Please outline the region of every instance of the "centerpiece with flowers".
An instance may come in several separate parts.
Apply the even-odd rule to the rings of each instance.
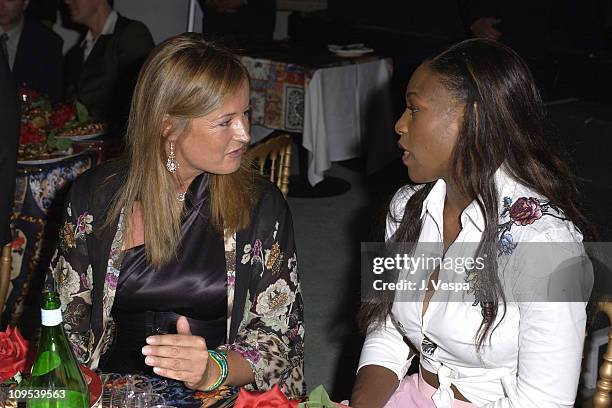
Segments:
[[[31,89],[21,88],[19,92],[21,99],[21,122],[19,144],[19,160],[38,160],[64,156],[72,153],[71,145],[75,136],[104,133],[104,125],[91,119],[85,106],[78,101],[58,104],[54,107],[45,95]]]

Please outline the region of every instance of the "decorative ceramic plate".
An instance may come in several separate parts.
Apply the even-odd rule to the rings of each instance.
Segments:
[[[92,139],[100,136],[105,134],[105,132],[98,132],[96,133],[80,135],[68,135],[70,136],[62,135],[56,136],[57,139],[69,139],[73,141],[80,141]]]
[[[99,376],[94,372],[85,366],[81,365],[81,370],[83,374],[89,390],[90,407],[96,406],[100,400],[102,395],[102,382]]]
[[[41,165],[54,163],[70,158],[75,157],[81,153],[74,154],[70,153],[62,153],[60,154],[50,155],[50,156],[42,159],[18,160],[17,163],[21,165]]]

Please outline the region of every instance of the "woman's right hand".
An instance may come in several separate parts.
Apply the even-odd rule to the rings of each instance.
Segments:
[[[358,372],[354,387],[353,388],[350,404],[351,408],[382,408],[386,404],[397,388],[399,384],[397,376],[394,372],[381,366],[372,365],[368,365],[361,368]]]

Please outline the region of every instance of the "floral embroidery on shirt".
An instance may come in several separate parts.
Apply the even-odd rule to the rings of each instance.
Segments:
[[[287,266],[290,271],[290,279],[293,284],[297,286],[299,285],[298,278],[298,274],[297,263],[296,254],[294,253],[292,257],[288,259]]]
[[[70,301],[74,294],[79,292],[81,280],[79,274],[65,258],[60,255],[57,260],[56,266],[53,270],[53,276],[57,284],[57,290],[60,296],[61,304],[66,306]]]
[[[284,279],[280,279],[267,288],[264,292],[260,293],[257,299],[256,311],[257,313],[266,317],[283,315],[288,313],[288,308],[295,300],[295,294]]]
[[[498,256],[505,255],[511,255],[517,245],[514,241],[510,232],[513,226],[525,226],[530,225],[539,220],[545,216],[551,216],[565,221],[567,220],[560,209],[550,202],[541,202],[540,199],[532,197],[520,197],[513,204],[511,198],[506,196],[503,200],[503,207],[500,217],[504,218],[508,217],[508,221],[498,224]]]
[[[273,275],[278,275],[282,266],[283,259],[284,255],[281,252],[278,242],[275,242],[271,249],[271,250],[266,251],[266,268],[272,270]]]
[[[508,219],[504,222],[501,222],[498,226],[498,257],[503,256],[511,256],[518,243],[514,242],[514,238],[511,232],[512,228],[531,225],[545,216],[551,216],[565,221],[569,221],[558,207],[548,201],[542,202],[538,198],[530,197],[520,197],[513,203],[511,197],[507,196],[503,198],[502,209],[500,216],[501,219]],[[470,283],[470,289],[468,293],[473,294],[475,298],[473,306],[480,304],[481,280],[477,270],[469,270],[466,275],[465,282]]]
[[[62,250],[65,250],[76,247],[76,243],[74,235],[74,226],[71,222],[66,221],[61,228],[60,233],[60,245]]]
[[[464,281],[469,284],[470,289],[466,293],[474,295],[474,301],[471,306],[476,306],[480,304],[481,300],[481,285],[480,274],[474,269],[470,269],[466,274]]]
[[[251,365],[255,376],[255,384],[246,385],[247,389],[268,389],[274,382],[285,388],[290,395],[303,395],[305,391],[303,377],[303,353],[304,327],[302,322],[303,308],[298,273],[297,257],[293,249],[293,241],[288,239],[286,225],[275,220],[268,235],[258,238],[252,238],[251,242],[241,245],[242,252],[236,255],[241,265],[251,266],[251,275],[259,284],[256,290],[247,296],[244,317],[240,324],[234,343],[220,347],[239,352]]]
[[[508,232],[502,232],[498,242],[498,255],[511,255],[515,248],[516,248],[517,244],[513,242],[513,235]]]
[[[245,244],[243,251],[243,255],[241,260],[242,264],[246,264],[250,262],[251,265],[254,265],[258,263],[262,265],[263,256],[262,247],[262,243],[260,239],[256,239],[253,245],[249,244]]]
[[[76,226],[70,221],[72,220],[71,216],[72,212],[70,203],[69,203],[66,210],[68,215],[67,219],[64,223],[60,230],[60,245],[63,250],[67,250],[76,247],[76,240],[80,239],[84,240],[86,236],[92,232],[92,228],[93,216],[85,212],[78,217],[76,221]]]
[[[92,228],[93,216],[85,212],[77,217],[77,223],[75,231],[75,239],[84,239],[86,235],[92,233]]]
[[[227,274],[227,283],[229,287],[235,287],[235,272],[234,270],[230,270]]]
[[[261,358],[261,353],[255,348],[248,348],[243,345],[234,344],[224,346],[225,349],[235,351],[242,355],[246,359],[255,364],[259,362]]]

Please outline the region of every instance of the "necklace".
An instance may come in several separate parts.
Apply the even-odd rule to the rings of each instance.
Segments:
[[[179,192],[176,197],[178,201],[183,202],[185,201],[186,192]]]

